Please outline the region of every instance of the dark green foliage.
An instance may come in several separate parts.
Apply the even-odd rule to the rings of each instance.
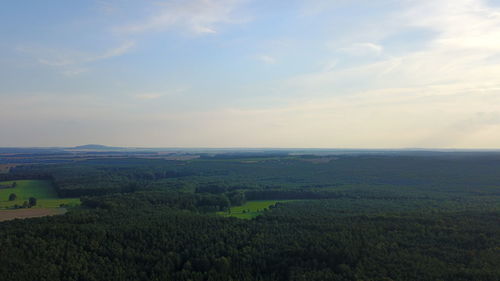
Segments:
[[[449,194],[487,196],[500,194],[496,188],[500,180],[500,155],[495,153],[487,154],[452,154],[412,155],[342,155],[334,157],[283,157],[247,159],[230,157],[224,158],[205,158],[187,161],[170,161],[155,159],[107,159],[80,161],[68,164],[42,165],[15,167],[11,170],[11,174],[1,176],[7,179],[38,178],[52,178],[61,197],[75,197],[87,195],[98,195],[145,190],[165,190],[190,191],[219,194],[240,190],[261,192],[246,194],[253,199],[276,199],[282,195],[288,199],[311,198],[334,198],[338,196],[356,196],[370,192],[375,196],[418,196],[423,197],[440,193],[447,197]],[[285,194],[275,194],[280,190],[286,190]],[[267,194],[259,191],[270,190]],[[290,192],[297,189],[296,195]],[[317,191],[325,192],[318,196]]]
[[[382,205],[387,202],[374,202],[370,199],[360,204],[355,211],[336,200],[305,201],[281,204],[254,220],[241,220],[201,214],[196,207],[185,202],[196,202],[197,195],[147,192],[130,195],[88,198],[82,202],[88,206],[96,206],[100,208],[75,210],[64,216],[6,222],[0,229],[0,244],[2,248],[0,275],[7,280],[32,280],[32,276],[37,276],[37,280],[433,280],[498,280],[500,256],[497,248],[500,242],[499,213],[471,211],[465,212],[443,212],[413,215],[415,211],[399,213],[397,204],[382,212],[367,213],[371,203]],[[333,209],[344,212],[342,216],[331,215]]]
[[[49,165],[41,165],[20,167],[12,170],[10,177],[24,178],[31,174],[35,178],[50,178],[54,183],[58,192],[61,197],[76,197],[88,195],[102,195],[120,192],[133,192],[145,188],[152,182],[168,178],[183,176],[182,172],[176,172],[177,161],[172,161],[146,160],[130,159],[125,160],[93,160],[85,161],[73,164]]]
[[[37,199],[33,197],[30,197],[28,203],[30,207],[35,206],[36,206],[37,202]]]
[[[208,212],[225,211],[230,205],[228,198],[224,195],[202,194],[194,194],[174,192],[136,192],[133,196],[125,194],[119,194],[95,197],[81,197],[82,205],[92,208],[97,208],[111,210],[122,208],[144,208],[153,205],[160,205],[180,209],[186,209],[191,211]]]
[[[231,192],[227,193],[228,198],[230,201],[231,206],[239,206],[245,204],[246,200],[246,198],[245,193],[238,191],[233,191],[235,192]]]
[[[13,201],[17,199],[17,195],[15,193],[11,193],[8,198],[9,201]]]

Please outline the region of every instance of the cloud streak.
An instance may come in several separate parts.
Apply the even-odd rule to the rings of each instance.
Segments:
[[[393,55],[388,51],[380,59],[357,65],[306,74],[290,79],[292,85],[300,88],[299,92],[308,93],[314,92],[323,94],[334,93],[340,94],[367,88],[372,89],[417,88],[440,85],[439,91],[434,94],[451,94],[462,89],[480,89],[484,87],[489,88],[500,85],[500,64],[492,64],[488,59],[500,53],[500,20],[496,12],[486,6],[482,1],[474,0],[462,0],[458,1],[417,1],[401,16],[394,19],[400,26],[419,26],[435,31],[438,35],[427,42],[423,48],[404,54]],[[360,45],[356,44],[344,50],[355,53],[362,53],[367,49],[373,50],[375,54],[381,51],[382,47],[369,43]]]
[[[39,47],[19,47],[16,49],[18,53],[27,54],[32,57],[38,64],[55,69],[64,76],[73,77],[89,71],[90,67],[89,66],[90,64],[109,59],[122,56],[130,52],[135,48],[136,44],[134,41],[127,41],[115,47],[104,51],[100,53],[95,53],[72,50],[72,49],[49,48]]]
[[[377,56],[381,54],[382,54],[383,48],[382,46],[374,43],[368,43],[356,43],[351,45],[347,47],[337,48],[336,50],[342,53],[344,53],[355,56],[364,56],[373,55]]]
[[[278,61],[273,56],[267,55],[261,54],[263,55],[257,55],[255,58],[260,61],[266,64],[274,64]]]
[[[234,14],[237,8],[245,2],[241,0],[173,0],[171,1],[164,1],[157,5],[157,10],[148,17],[141,21],[131,24],[118,27],[115,30],[121,33],[132,34],[154,31],[178,30],[187,31],[194,34],[206,34],[217,33],[217,27],[222,24],[242,22]]]
[[[39,63],[50,66],[59,67],[74,65],[80,65],[99,61],[109,59],[115,57],[121,56],[131,51],[135,47],[136,43],[132,41],[128,41],[116,47],[105,51],[99,54],[95,54],[80,52],[59,50],[51,49],[46,52],[48,54],[36,54],[41,57],[37,59]]]

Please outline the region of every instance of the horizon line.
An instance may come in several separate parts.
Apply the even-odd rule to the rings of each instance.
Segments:
[[[111,149],[166,149],[170,150],[175,149],[197,150],[195,149],[218,150],[243,150],[247,149],[254,150],[373,150],[396,151],[433,151],[437,150],[470,151],[500,151],[500,148],[463,148],[435,147],[430,148],[420,147],[406,147],[386,148],[380,147],[376,148],[364,147],[349,147],[345,148],[337,147],[255,147],[233,146],[223,147],[183,146],[152,147],[144,146],[117,146],[105,145],[89,144],[92,145],[101,147],[100,150]],[[90,145],[75,145],[77,146],[0,146],[0,149],[71,149],[94,150],[98,150],[100,149],[83,148]]]

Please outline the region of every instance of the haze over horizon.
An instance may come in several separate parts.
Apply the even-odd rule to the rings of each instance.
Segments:
[[[500,0],[421,0],[339,1],[192,0],[134,1],[130,0],[54,1],[6,0],[0,10],[0,147],[74,146],[93,143],[124,147],[218,147],[355,148],[500,148]]]

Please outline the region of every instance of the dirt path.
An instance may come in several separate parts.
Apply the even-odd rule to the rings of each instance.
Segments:
[[[18,218],[22,219],[23,218],[30,218],[47,216],[64,214],[67,210],[64,208],[23,208],[25,209],[7,210],[0,210],[0,222],[14,219]]]

